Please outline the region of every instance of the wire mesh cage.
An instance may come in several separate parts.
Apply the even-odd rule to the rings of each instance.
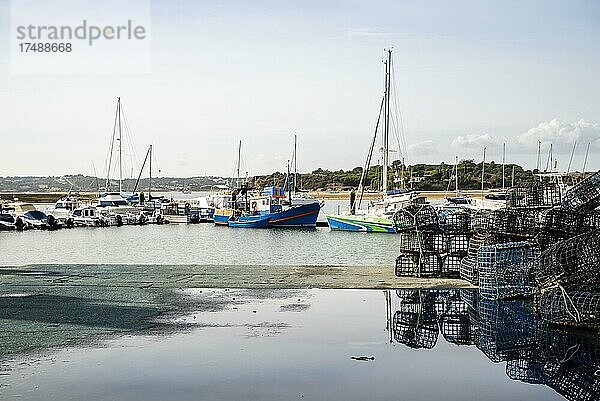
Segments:
[[[470,238],[468,234],[453,234],[447,236],[447,250],[449,253],[467,255],[469,248],[469,240]]]
[[[401,290],[396,292],[400,299],[393,317],[393,321],[392,328],[394,341],[416,349],[422,348],[429,349],[433,348],[437,342],[439,332],[434,305],[435,301],[435,292],[415,290]]]
[[[600,206],[600,171],[588,177],[576,185],[566,192],[562,203],[562,207],[568,210],[575,211],[590,211]]]
[[[460,277],[460,270],[461,262],[465,257],[461,254],[447,254],[442,256],[441,276],[448,278],[456,278]]]
[[[534,290],[533,281],[531,277],[531,270],[533,266],[539,259],[539,249],[528,242],[515,242],[482,246],[478,252],[479,287],[480,295],[484,298],[492,300],[504,299],[521,296],[531,295]]]
[[[448,241],[447,237],[443,232],[435,230],[412,230],[410,231],[398,232],[399,244],[400,252],[413,252],[436,253],[445,253],[448,249]]]
[[[494,227],[493,212],[490,210],[484,209],[480,209],[475,212],[471,218],[471,227],[473,231],[480,233],[486,233]]]
[[[478,301],[480,296],[478,290],[464,289],[465,290],[460,290],[460,296],[461,300],[465,303],[469,310],[476,310],[478,305]]]
[[[536,181],[525,187],[516,187],[512,188],[507,191],[508,198],[507,205],[510,208],[537,208],[550,207],[558,205],[561,203],[561,193],[560,188],[557,183],[553,182]]]
[[[573,330],[568,328],[545,323],[541,322],[538,326],[536,336],[537,347],[535,352],[549,362],[561,364],[566,361],[570,361],[596,369],[600,366],[600,338],[594,333],[578,330]]]
[[[393,219],[394,225],[397,231],[413,230],[417,229],[421,230],[430,228],[434,229],[438,229],[438,216],[436,210],[433,206],[426,204],[411,204],[401,209],[394,214]]]
[[[554,208],[540,211],[537,216],[537,226],[540,231],[546,233],[560,233],[566,236],[573,236],[579,234],[583,230],[584,214],[556,207]]]
[[[474,344],[474,335],[469,314],[469,307],[466,302],[462,299],[461,294],[464,291],[458,290],[453,290],[444,294],[444,310],[438,313],[438,319],[440,331],[447,342],[458,345],[470,345]]]
[[[547,382],[547,384],[560,394],[570,401],[596,401],[600,399],[600,377],[596,373],[596,369],[592,369],[575,363],[571,361],[567,361],[559,366],[551,376]]]
[[[459,268],[459,275],[461,279],[465,280],[474,285],[478,285],[479,275],[478,264],[476,256],[467,256],[461,260]]]
[[[546,322],[557,325],[570,326],[592,329],[600,329],[600,292],[578,291],[568,291],[560,287],[556,287],[542,292],[539,298],[539,307],[541,318]]]
[[[489,230],[495,233],[519,237],[534,237],[538,232],[536,228],[537,211],[533,209],[500,209],[494,210],[490,218],[492,221],[492,226]]]
[[[558,243],[551,246],[541,254],[540,263],[534,267],[533,274],[538,285],[542,288],[552,287],[556,284],[560,284],[565,287],[594,288],[600,286],[600,230],[594,230]]]
[[[523,301],[496,301],[481,298],[478,303],[477,314],[477,328],[476,345],[492,362],[499,362],[517,358],[519,352],[535,345],[536,322],[532,312]]]
[[[567,233],[559,232],[558,231],[552,232],[546,231],[542,231],[536,236],[534,240],[541,252],[544,252],[559,242],[564,241],[572,237],[572,236]]]
[[[399,277],[413,276],[416,277],[439,277],[442,273],[443,262],[442,257],[438,254],[403,253],[402,253],[396,258],[395,275]]]
[[[531,384],[547,384],[553,374],[558,368],[558,364],[551,364],[542,356],[535,349],[525,349],[518,352],[518,358],[507,361],[506,370],[506,374],[510,379]]]
[[[596,209],[597,210],[594,210],[584,214],[582,225],[582,231],[587,231],[596,229],[600,229],[600,210]]]
[[[438,216],[439,222],[439,226],[442,231],[446,233],[463,234],[467,233],[471,231],[471,213],[465,210],[445,210],[440,212]]]

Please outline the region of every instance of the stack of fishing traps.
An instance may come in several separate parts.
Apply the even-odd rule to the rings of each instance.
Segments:
[[[396,260],[395,271],[396,276],[431,277],[459,277],[479,287],[479,295],[483,300],[497,301],[531,297],[535,300],[539,315],[545,324],[564,325],[600,329],[600,172],[593,174],[563,193],[557,181],[539,180],[526,187],[508,189],[506,206],[495,210],[437,209],[430,205],[411,205],[396,213],[393,219],[398,231],[400,253]]]
[[[444,211],[438,214],[434,207],[430,205],[411,205],[397,212],[394,217],[394,222],[398,230],[400,254],[396,259],[395,274],[399,276],[430,277],[458,277],[461,260],[465,257],[468,251],[471,233],[470,226],[470,214],[464,211]]]

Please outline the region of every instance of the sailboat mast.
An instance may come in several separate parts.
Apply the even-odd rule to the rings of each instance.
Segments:
[[[484,180],[485,172],[486,152],[487,147],[484,147],[483,150],[483,160],[482,167],[481,186],[481,198],[483,201],[484,197]]]
[[[570,157],[568,166],[567,171],[568,174],[570,171],[573,159],[575,150],[576,150],[577,141],[574,141],[573,147],[572,150]]]
[[[459,192],[459,188],[458,169],[458,156],[455,156],[455,192],[457,196]]]
[[[149,150],[149,183],[148,196],[148,200],[151,200],[151,196],[152,180],[152,145],[150,145]]]
[[[383,155],[382,190],[384,195],[386,194],[388,186],[388,175],[389,153],[389,129],[390,107],[390,86],[391,54],[391,50],[387,50],[387,59],[385,63],[385,88],[384,92],[385,96],[384,128],[383,143]]]
[[[119,104],[118,102],[116,107],[114,120],[113,127],[113,131],[111,139],[110,151],[109,153],[107,173],[106,177],[105,186],[105,191],[110,192],[110,176],[112,164],[115,138],[116,133],[117,129],[119,110]]]
[[[293,154],[294,158],[294,184],[293,189],[295,194],[297,187],[297,180],[298,176],[297,169],[297,136],[295,133],[294,138],[294,150]]]
[[[240,188],[240,173],[241,155],[241,139],[239,142],[238,152],[237,169],[237,178],[236,182],[237,188]]]
[[[506,145],[507,144],[503,143],[503,147],[502,162],[502,190],[505,190],[505,155]]]
[[[120,97],[118,97],[117,107],[118,111],[118,127],[119,155],[119,192],[122,193],[122,136],[121,113],[121,108]]]
[[[590,148],[591,142],[588,142],[588,143],[585,155],[582,171],[584,179],[585,177],[586,169],[589,152]]]

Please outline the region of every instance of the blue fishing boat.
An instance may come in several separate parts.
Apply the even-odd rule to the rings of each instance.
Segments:
[[[263,196],[258,197],[254,197],[249,200],[250,206],[250,212],[256,215],[270,218],[269,227],[316,227],[317,218],[322,205],[318,200],[308,197],[301,197],[297,196],[293,197],[285,198],[283,188],[277,188],[269,187],[263,192]],[[272,195],[273,192],[279,193],[281,195]]]
[[[231,219],[227,223],[229,227],[240,228],[267,228],[269,223],[270,218],[265,216],[257,215],[240,215],[236,217]]]
[[[316,224],[319,212],[323,204],[316,199],[307,195],[299,189],[298,181],[297,162],[297,138],[294,134],[294,147],[292,160],[294,171],[290,173],[290,165],[288,162],[285,187],[270,186],[264,188],[261,196],[254,197],[250,198],[247,206],[251,214],[264,216],[270,218],[269,227],[316,227]]]

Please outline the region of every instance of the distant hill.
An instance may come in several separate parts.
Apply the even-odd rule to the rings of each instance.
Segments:
[[[96,179],[95,177],[80,175],[66,175],[58,177],[53,176],[45,177],[35,177],[31,176],[15,177],[0,177],[0,192],[64,192],[73,191],[92,192],[97,191],[99,187],[103,192],[105,189],[105,179]],[[152,178],[152,189],[155,191],[180,191],[183,189],[189,189],[193,191],[207,190],[216,187],[226,188],[229,179],[221,177],[208,176],[206,177],[191,177],[187,178],[165,177]],[[135,186],[136,179],[124,179],[122,187],[126,191],[132,191]],[[148,188],[149,178],[144,178],[139,181],[138,191],[143,191]],[[118,180],[112,180],[110,184],[110,190],[114,191],[118,189]]]
[[[391,189],[402,187],[402,181],[406,185],[422,191],[439,190],[454,189],[454,166],[443,163],[437,164],[419,164],[403,166],[397,161],[387,170]],[[300,188],[308,190],[323,190],[327,191],[344,190],[358,187],[363,170],[361,166],[348,171],[342,170],[333,171],[320,169],[315,170],[307,174],[300,174],[298,181]],[[459,188],[463,190],[481,189],[482,163],[476,163],[472,160],[463,160],[458,165]],[[534,171],[524,169],[520,166],[515,164],[506,164],[505,169],[505,187],[511,185],[514,166],[514,185],[520,185],[534,180]],[[502,165],[491,162],[485,165],[484,183],[486,189],[502,188]],[[270,175],[254,177],[255,187],[261,187],[267,185],[283,185],[286,176],[282,173],[278,172]],[[374,166],[369,169],[365,182],[366,190],[377,190],[380,186],[381,166]]]
[[[454,165],[444,164],[417,164],[403,167],[397,160],[389,169],[388,174],[391,188],[399,188],[404,184],[423,191],[454,189],[453,171]],[[97,191],[98,187],[104,192],[105,180],[83,175],[67,175],[58,177],[0,177],[0,192],[42,192]],[[358,186],[362,172],[362,167],[356,167],[350,170],[329,171],[320,168],[309,173],[299,174],[298,184],[301,189],[329,191],[347,190]],[[212,176],[183,178],[171,177],[152,178],[152,190],[157,191],[180,191],[185,188],[194,191],[207,190],[211,188],[225,188],[234,181],[230,178]],[[476,163],[472,160],[463,160],[458,164],[459,188],[463,190],[481,189],[482,163]],[[521,185],[533,180],[535,171],[527,170],[518,165],[509,164],[505,166],[505,186],[509,187],[513,179],[513,167],[514,169],[514,185]],[[493,162],[486,163],[484,179],[486,189],[502,188],[502,165]],[[250,180],[250,186],[257,188],[273,185],[284,186],[286,175],[280,171],[267,175],[254,176]],[[377,190],[380,186],[381,166],[374,166],[369,169],[365,184],[367,190]],[[124,190],[130,191],[134,189],[135,179],[124,179],[123,184]],[[148,177],[140,180],[138,190],[148,189]],[[114,179],[111,183],[111,190],[118,190],[118,183]]]

